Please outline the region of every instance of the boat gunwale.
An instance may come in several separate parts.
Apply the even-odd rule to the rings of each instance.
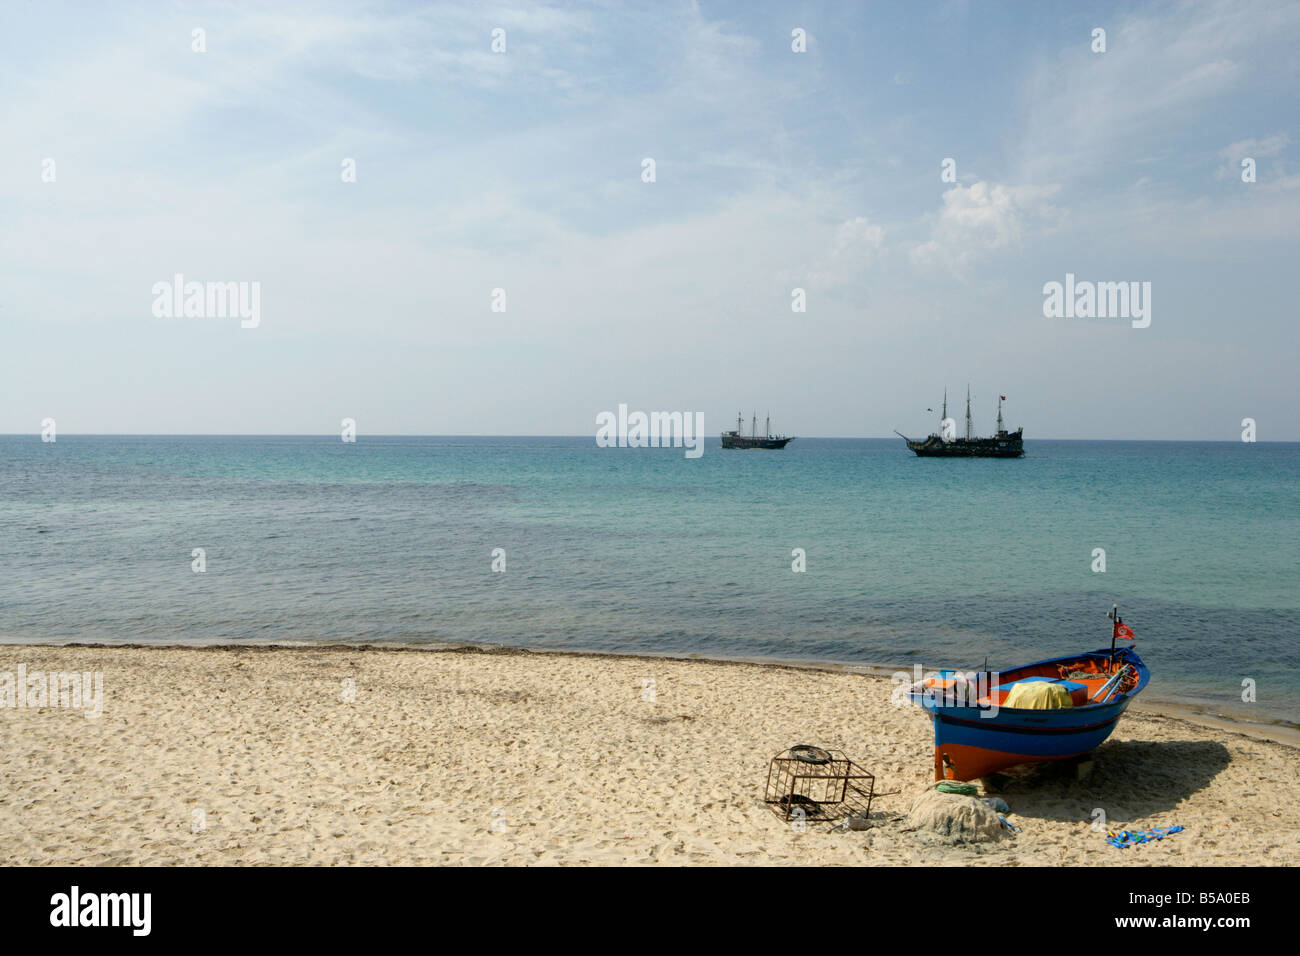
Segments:
[[[1035,728],[1025,728],[1048,731],[1077,731],[1088,728],[1075,725],[1070,715],[1081,714],[1097,715],[1109,709],[1116,711],[1113,717],[1088,726],[1099,727],[1120,717],[1129,704],[1149,683],[1151,673],[1133,647],[1115,648],[1115,659],[1136,668],[1139,680],[1131,690],[1115,695],[1104,701],[1090,701],[1076,706],[1054,709],[1015,708],[999,704],[995,706],[963,703],[946,703],[935,699],[932,691],[926,701],[927,692],[922,688],[923,682],[912,685],[908,695],[912,702],[934,718],[987,728],[1012,729],[1016,726],[1013,722],[1033,715]],[[1111,649],[1104,648],[1095,651],[1066,655],[1017,666],[1006,672],[980,671],[977,675],[998,673],[1000,685],[1003,677],[1010,677],[1014,682],[1016,674],[1051,665],[1059,666],[1073,662],[1111,658]],[[976,715],[975,719],[965,716],[963,711]]]

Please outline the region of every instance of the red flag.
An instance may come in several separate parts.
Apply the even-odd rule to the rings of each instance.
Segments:
[[[1116,639],[1120,639],[1135,640],[1135,636],[1131,627],[1125,624],[1116,623],[1114,635]]]
[[[1001,395],[1003,396],[1000,396],[1000,399],[1004,401],[1006,400],[1006,396],[1005,395]]]

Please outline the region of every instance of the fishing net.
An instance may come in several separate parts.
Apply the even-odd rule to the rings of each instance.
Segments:
[[[909,829],[917,832],[918,836],[933,842],[959,844],[995,841],[1001,839],[1006,833],[1005,826],[995,810],[978,798],[945,792],[931,788],[922,793],[914,802],[909,813]]]

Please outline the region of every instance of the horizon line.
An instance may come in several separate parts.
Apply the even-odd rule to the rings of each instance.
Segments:
[[[339,432],[309,433],[148,432],[65,432],[58,437],[135,438],[327,438],[338,440]],[[366,433],[365,438],[499,438],[522,439],[595,439],[593,434],[499,434],[475,433]],[[1053,441],[1185,443],[1268,444],[1300,444],[1300,439],[1244,442],[1238,439],[1199,438],[1075,438],[1041,437],[1026,441]],[[829,441],[892,441],[901,440],[897,435],[885,436],[825,436],[805,435],[793,439]],[[30,432],[0,433],[0,438],[42,438],[39,431]],[[704,435],[705,439],[720,440],[720,435]],[[344,442],[351,445],[359,442]]]

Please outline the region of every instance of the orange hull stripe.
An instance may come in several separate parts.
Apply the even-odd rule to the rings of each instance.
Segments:
[[[962,744],[949,744],[934,747],[935,781],[945,779],[945,770],[942,757],[946,753],[956,770],[952,778],[961,781],[970,781],[1019,764],[1071,758],[1089,751],[1048,757],[1037,755],[1010,754]]]

